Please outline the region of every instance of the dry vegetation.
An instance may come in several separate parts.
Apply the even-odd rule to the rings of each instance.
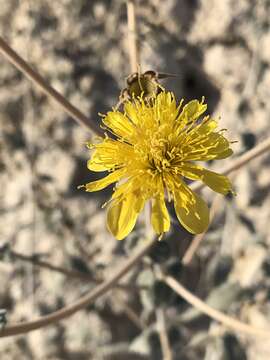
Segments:
[[[152,248],[148,256],[121,281],[129,286],[115,288],[81,311],[66,320],[22,336],[2,338],[0,342],[0,357],[4,360],[30,359],[39,360],[77,359],[112,360],[152,359],[213,360],[269,360],[270,346],[265,338],[230,329],[202,315],[166,285],[160,273],[160,267],[211,306],[253,327],[270,330],[270,261],[269,257],[270,239],[270,166],[269,151],[230,175],[237,193],[235,198],[223,198],[203,189],[214,215],[213,223],[192,259],[186,256],[184,265],[180,262],[193,238],[175,223],[170,234]],[[34,319],[72,303],[96,284],[89,279],[107,279],[118,265],[131,256],[145,234],[145,222],[143,218],[128,239],[118,242],[106,231],[105,212],[101,207],[111,190],[96,194],[86,194],[76,187],[94,178],[85,166],[89,155],[84,145],[92,134],[79,125],[30,82],[1,55],[0,78],[0,241],[0,308],[7,310],[8,324]],[[221,127],[228,128],[228,138],[239,141],[234,146],[236,159],[270,136],[269,118],[270,60],[270,1],[232,0],[150,0],[136,2],[140,63],[143,70],[151,69],[180,75],[175,79],[167,80],[164,85],[186,100],[205,96],[211,113],[221,117]],[[0,0],[0,28],[3,38],[46,79],[94,122],[100,122],[98,112],[105,113],[116,101],[130,71],[126,10],[125,2],[121,0],[58,0]],[[48,263],[70,271],[65,274],[43,267]],[[210,166],[216,170],[220,165],[213,162]],[[227,159],[223,165],[229,165],[234,159]],[[44,263],[32,264],[38,260]]]

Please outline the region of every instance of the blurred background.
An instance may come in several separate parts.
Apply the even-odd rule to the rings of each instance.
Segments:
[[[187,266],[182,266],[180,260],[192,239],[176,221],[170,233],[160,242],[141,266],[135,267],[124,281],[134,286],[111,291],[92,305],[63,322],[19,337],[0,339],[0,360],[30,359],[115,360],[149,359],[158,360],[163,357],[157,328],[157,308],[165,309],[168,338],[173,359],[192,360],[269,360],[270,344],[264,339],[234,333],[194,311],[187,303],[154,277],[149,264],[160,264],[171,274],[208,303],[234,317],[258,327],[270,327],[270,229],[270,159],[268,153],[247,165],[231,177],[237,194],[233,199],[218,197],[208,190],[202,191],[210,206],[215,203],[214,220],[195,256]],[[35,258],[69,269],[105,279],[118,264],[129,256],[144,231],[143,222],[139,222],[134,232],[123,242],[116,241],[106,230],[105,221],[106,210],[100,207],[110,196],[111,190],[88,194],[76,187],[98,177],[87,170],[86,165],[89,153],[84,143],[91,139],[91,134],[77,124],[36,88],[1,55],[0,62],[0,308],[7,310],[7,321],[13,322],[33,319],[71,303],[93,286],[92,282],[70,277],[32,264],[28,258],[35,254]],[[150,0],[136,1],[137,21],[141,68],[176,74],[176,78],[164,81],[163,85],[175,92],[177,98],[188,100],[205,96],[209,113],[220,119],[220,128],[228,128],[227,137],[238,142],[232,146],[237,157],[270,136],[270,92],[270,1],[235,0]],[[100,119],[98,113],[105,113],[115,104],[129,74],[128,45],[125,2],[121,0],[57,0],[0,0],[0,33],[6,41],[59,91],[84,113],[98,123]],[[218,170],[233,159],[208,165]]]

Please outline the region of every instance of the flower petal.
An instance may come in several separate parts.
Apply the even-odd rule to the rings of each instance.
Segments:
[[[225,176],[212,171],[210,171],[200,166],[192,164],[187,163],[181,166],[181,173],[186,177],[193,180],[200,180],[202,181],[214,191],[222,194],[225,195],[230,192],[233,192],[232,185],[229,179]]]
[[[177,107],[177,106],[174,95],[170,92],[166,93],[162,92],[157,96],[156,101],[155,108],[156,110],[155,115],[158,120],[159,124],[163,124],[170,125],[168,124],[174,125],[178,114],[179,114],[179,109],[181,105]]]
[[[128,117],[135,125],[139,123],[139,118],[138,113],[136,107],[132,102],[128,101],[124,103],[124,109],[125,113]]]
[[[112,130],[114,134],[120,137],[128,139],[131,137],[134,132],[134,126],[125,115],[118,111],[114,111],[112,112],[108,112],[106,117],[104,119],[103,117],[103,122],[106,126]]]
[[[144,205],[144,201],[142,197],[138,196],[131,192],[121,199],[122,200],[112,202],[112,203],[107,213],[107,224],[108,228],[113,235],[119,240],[121,240],[127,236],[131,232],[135,225],[138,216]]]
[[[182,146],[182,150],[184,154],[183,156],[183,160],[188,161],[192,160],[195,161],[206,161],[216,159],[222,159],[229,156],[234,152],[230,148],[230,144],[228,140],[218,132],[213,132],[208,134],[208,135],[200,133],[200,128],[199,128],[195,137],[193,133],[192,135],[195,140],[191,140]]]
[[[183,107],[183,109],[180,115],[179,114],[179,119],[185,119],[189,122],[192,122],[198,119],[200,115],[201,115],[206,111],[207,107],[207,105],[205,104],[203,104],[203,99],[201,103],[197,100],[193,100],[191,101]]]
[[[228,148],[215,155],[214,159],[224,159],[232,155],[233,154],[233,150],[230,148]]]
[[[203,233],[207,230],[209,223],[209,210],[206,203],[196,194],[183,184],[184,185],[174,191],[174,205],[177,217],[182,226],[192,233],[195,234]]]
[[[99,151],[97,150],[95,150],[91,157],[92,158],[87,161],[87,168],[92,171],[98,172],[103,171],[107,171],[111,169],[115,164],[111,163],[109,167],[107,164],[105,165],[104,161],[101,160],[99,155]]]
[[[225,176],[221,174],[215,173],[215,172],[204,169],[204,173],[202,181],[209,187],[214,191],[220,193],[224,195],[228,194],[229,192],[233,192],[232,185],[229,179]]]
[[[87,166],[89,170],[98,172],[99,171],[107,171],[116,168],[122,167],[125,163],[127,154],[132,154],[133,148],[129,145],[123,142],[116,141],[111,139],[105,139],[102,143],[94,145],[95,149],[91,156],[91,159],[87,161]]]
[[[99,180],[88,183],[86,183],[88,184],[81,186],[86,188],[84,189],[88,192],[92,192],[101,190],[113,183],[118,181],[121,177],[123,177],[126,171],[125,169],[120,169],[111,173],[104,178],[103,178]]]
[[[170,227],[170,217],[165,203],[164,196],[159,196],[155,198],[154,198],[152,202],[151,222],[154,229],[157,234],[161,234],[168,231]]]

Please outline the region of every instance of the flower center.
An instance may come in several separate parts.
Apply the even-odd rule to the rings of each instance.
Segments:
[[[151,169],[154,173],[162,173],[167,171],[170,170],[172,161],[175,157],[175,148],[171,148],[169,141],[165,139],[157,139],[153,138],[155,139],[150,140],[150,146],[148,154],[148,159]]]

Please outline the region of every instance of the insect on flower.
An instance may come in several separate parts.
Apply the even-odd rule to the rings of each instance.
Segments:
[[[209,222],[209,211],[205,201],[187,186],[185,179],[200,180],[213,190],[224,195],[232,191],[232,185],[227,177],[204,168],[204,167],[193,162],[223,159],[232,154],[230,143],[223,135],[223,130],[217,131],[217,121],[208,116],[202,117],[208,107],[203,101],[193,100],[184,105],[182,100],[178,105],[172,92],[161,91],[149,100],[139,97],[125,101],[123,112],[115,110],[109,112],[103,117],[102,121],[108,132],[97,144],[89,144],[89,148],[94,150],[88,164],[88,169],[92,171],[108,171],[108,175],[103,179],[91,182],[81,187],[90,192],[101,190],[113,183],[117,183],[108,205],[107,220],[107,227],[118,240],[125,238],[134,228],[138,216],[147,201],[151,201],[151,223],[156,233],[160,235],[170,230],[170,218],[166,205],[166,201],[173,201],[176,214],[179,221],[185,229],[194,234],[201,233],[207,229]]]
[[[154,96],[160,93],[163,89],[159,82],[160,79],[165,79],[171,77],[176,77],[176,75],[164,73],[159,73],[153,70],[149,70],[143,73],[138,70],[138,72],[133,73],[128,76],[126,80],[127,87],[121,91],[117,108],[126,101],[135,98],[142,97],[145,99],[149,99]]]

